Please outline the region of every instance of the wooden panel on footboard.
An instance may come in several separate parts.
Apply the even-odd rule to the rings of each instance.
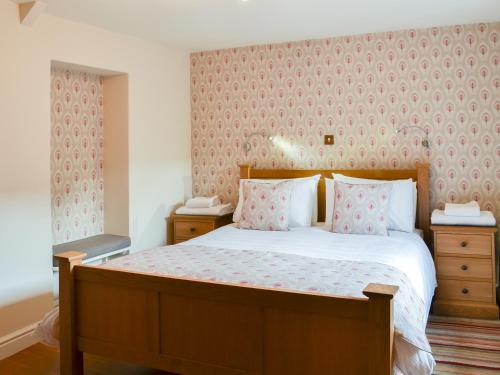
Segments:
[[[73,362],[65,358],[79,358],[82,351],[186,375],[292,375],[357,374],[386,375],[391,374],[393,325],[392,299],[398,287],[371,284],[363,291],[368,298],[333,297],[195,281],[78,265],[69,267],[69,271],[61,283],[67,283],[73,280],[71,292],[61,299],[61,321],[69,320],[75,323],[66,331],[69,342],[76,341],[77,347],[61,343],[62,374],[81,374],[80,361]],[[61,254],[58,258],[60,262],[72,262]],[[74,303],[67,309],[68,295]]]

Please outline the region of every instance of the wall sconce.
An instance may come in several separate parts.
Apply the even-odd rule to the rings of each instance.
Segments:
[[[416,129],[424,133],[425,135],[421,142],[422,147],[429,149],[431,144],[429,139],[427,130],[422,127],[414,125],[406,125],[396,130],[396,134],[398,134],[402,132],[407,129]]]
[[[257,136],[263,136],[261,137],[266,138],[270,141],[273,141],[273,137],[271,136],[266,135],[266,133],[260,132],[253,132],[246,136],[245,135],[245,140],[242,145],[246,157],[252,148],[251,139]]]

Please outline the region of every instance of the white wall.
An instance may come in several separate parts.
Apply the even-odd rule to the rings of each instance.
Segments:
[[[104,187],[104,233],[123,235],[129,235],[129,165],[128,151],[129,147],[128,132],[129,125],[128,80],[128,75],[124,74],[103,78],[103,84],[103,121],[104,127],[103,167]]]
[[[183,180],[190,172],[189,58],[187,52],[170,48],[154,43],[45,15],[40,18],[32,28],[21,26],[18,20],[17,5],[8,1],[0,1],[0,342],[10,334],[39,320],[51,306],[51,232],[49,140],[50,124],[50,60],[55,60],[129,73],[129,127],[130,231],[134,250],[157,246],[165,242],[164,218],[173,205],[182,201],[184,193]]]

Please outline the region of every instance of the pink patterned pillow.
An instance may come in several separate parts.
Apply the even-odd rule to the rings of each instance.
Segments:
[[[387,236],[388,215],[389,211],[389,199],[392,185],[390,183],[384,184],[355,184],[357,185],[339,182],[335,182],[334,191],[334,210],[332,231],[339,233],[361,234],[382,235]]]
[[[275,231],[287,231],[289,223],[291,198],[292,182],[288,181],[274,184],[254,182],[255,181],[245,181],[242,187],[243,197],[243,202],[240,222],[239,227],[243,229],[247,229]]]

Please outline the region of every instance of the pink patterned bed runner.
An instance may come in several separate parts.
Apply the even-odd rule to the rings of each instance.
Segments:
[[[299,255],[263,251],[235,250],[203,246],[183,245],[177,245],[142,251],[110,261],[100,266],[104,268],[140,272],[166,276],[195,279],[202,281],[218,282],[246,286],[253,286],[338,296],[365,297],[361,292],[370,283],[396,285],[400,288],[394,299],[394,322],[396,335],[416,348],[431,354],[431,349],[425,334],[425,304],[415,291],[406,275],[396,268],[380,263],[373,262],[336,260],[312,258]]]

